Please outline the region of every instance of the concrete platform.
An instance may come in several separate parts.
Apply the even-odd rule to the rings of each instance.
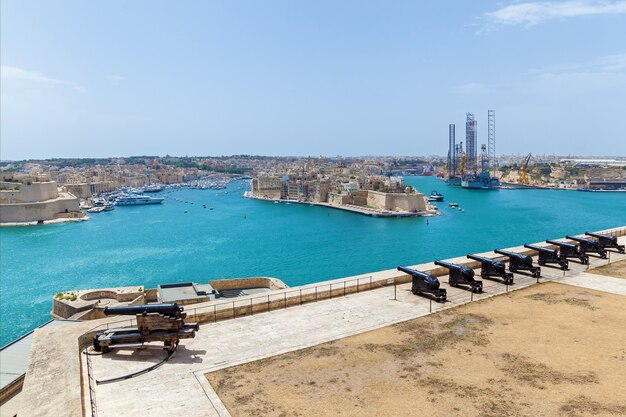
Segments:
[[[291,351],[375,329],[428,314],[440,309],[503,293],[508,288],[500,283],[484,280],[484,294],[475,295],[460,289],[447,286],[449,302],[443,305],[412,295],[408,284],[397,285],[397,300],[394,300],[394,285],[382,287],[299,306],[295,304],[288,308],[202,325],[195,339],[184,339],[174,357],[160,368],[132,379],[109,384],[96,385],[95,380],[118,377],[150,365],[165,357],[162,351],[117,352],[101,356],[86,356],[79,353],[78,337],[98,325],[123,321],[118,317],[77,324],[72,331],[62,328],[55,332],[48,330],[35,332],[21,409],[22,415],[57,416],[91,415],[91,398],[95,398],[98,416],[150,415],[227,416],[227,412],[204,377],[206,372]],[[582,286],[602,286],[601,290],[623,294],[623,280],[586,274],[587,266],[570,261],[570,270],[564,274],[559,268],[543,267],[543,280],[552,280]],[[536,279],[515,273],[516,284],[507,290],[512,290],[535,284]],[[389,270],[375,273],[381,277],[396,278],[398,271]],[[591,257],[591,267],[604,265],[608,261]],[[413,266],[426,271],[434,267],[432,263]],[[626,259],[626,255],[611,254],[611,261]],[[272,292],[283,296],[281,291],[295,293],[298,288]],[[468,262],[465,256],[454,260]],[[524,248],[511,248],[522,253]],[[348,281],[350,277],[333,283]],[[90,395],[89,380],[93,389]]]
[[[484,294],[476,294],[447,286],[449,302],[441,305],[413,295],[410,291],[410,283],[397,286],[397,300],[394,300],[394,290],[391,286],[297,307],[202,326],[195,339],[182,341],[174,358],[161,367],[147,374],[121,382],[96,386],[98,416],[118,416],[123,408],[123,414],[180,413],[189,417],[202,416],[230,416],[203,375],[207,372],[292,351],[375,329],[428,314],[434,311],[506,292],[507,287],[494,281],[484,280]],[[139,369],[157,361],[165,355],[161,352],[152,351],[132,354],[120,352],[107,356],[92,357],[95,380],[119,376]],[[625,280],[586,274],[587,266],[572,262],[566,275],[558,268],[544,267],[542,281],[550,280],[623,294]],[[536,284],[535,278],[515,274],[516,283],[507,290],[513,290]],[[591,266],[600,266],[608,261],[592,257]],[[611,261],[626,259],[626,255],[611,255]]]

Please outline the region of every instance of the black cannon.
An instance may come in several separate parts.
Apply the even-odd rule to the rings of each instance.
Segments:
[[[441,266],[447,268],[449,271],[449,285],[454,287],[461,286],[469,286],[469,290],[475,293],[482,292],[482,281],[474,280],[474,270],[471,268],[466,266],[440,261],[434,261],[435,265]]]
[[[412,293],[416,295],[431,294],[434,299],[438,302],[445,302],[447,297],[447,290],[440,288],[440,283],[438,279],[431,274],[402,266],[398,266],[397,269],[408,274],[412,277]]]
[[[604,260],[607,256],[606,250],[598,243],[598,241],[592,239],[580,238],[567,235],[566,238],[574,241],[578,242],[579,250],[582,254],[586,255],[588,253],[597,253]]]
[[[132,315],[154,313],[158,313],[165,316],[174,317],[179,315],[184,309],[175,303],[171,304],[151,304],[132,306],[116,306],[110,307],[108,306],[104,308],[103,313],[108,316],[111,315]]]
[[[525,244],[524,247],[530,249],[537,251],[539,256],[538,263],[541,267],[549,263],[553,263],[558,264],[562,270],[567,270],[569,263],[567,259],[562,259],[559,255],[559,251],[555,249],[547,248],[534,245],[529,245]]]
[[[467,258],[475,260],[481,262],[481,277],[487,279],[493,279],[493,277],[497,277],[501,279],[502,283],[507,285],[511,285],[514,283],[513,274],[506,272],[505,263],[502,261],[498,260],[470,254],[468,254]]]
[[[495,253],[507,256],[509,259],[509,271],[514,272],[521,270],[525,270],[530,272],[535,279],[541,275],[541,268],[533,266],[533,261],[531,256],[526,255],[507,251],[498,249],[493,250]]]
[[[108,329],[95,335],[93,341],[94,350],[105,353],[114,348],[126,348],[135,349],[148,347],[145,343],[154,342],[164,342],[163,348],[171,352],[177,347],[180,339],[195,337],[195,333],[199,328],[198,323],[184,323],[187,314],[183,312],[183,308],[175,304],[155,304],[132,306],[104,307],[104,315],[134,315],[137,322],[137,327],[119,328]]]
[[[586,235],[596,238],[599,245],[604,249],[608,249],[610,248],[617,249],[619,253],[625,253],[625,245],[618,245],[618,241],[616,236],[602,234],[596,233],[585,232],[585,236]]]
[[[576,258],[583,264],[589,264],[589,257],[580,251],[577,245],[575,244],[563,242],[552,240],[546,240],[546,243],[550,243],[559,247],[559,255],[561,259]]]

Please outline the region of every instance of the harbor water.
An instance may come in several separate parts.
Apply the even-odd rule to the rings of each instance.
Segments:
[[[506,190],[484,191],[452,187],[433,177],[407,177],[406,182],[426,194],[435,189],[445,195],[445,201],[437,203],[443,215],[429,218],[374,218],[327,208],[295,204],[279,204],[242,198],[248,184],[242,181],[231,183],[225,190],[165,190],[157,195],[167,198],[161,205],[116,207],[114,211],[94,214],[88,222],[25,227],[0,228],[0,346],[50,319],[51,301],[55,293],[65,290],[123,286],[154,287],[159,284],[190,281],[202,283],[219,278],[260,276],[277,277],[292,286],[391,268],[476,252],[624,225],[626,221],[626,195],[622,193],[590,193],[550,190]],[[463,211],[447,206],[455,201]]]

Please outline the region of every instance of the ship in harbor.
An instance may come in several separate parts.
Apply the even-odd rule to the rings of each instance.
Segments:
[[[428,198],[428,201],[431,202],[440,202],[444,201],[444,196],[440,193],[435,190],[433,190]]]
[[[115,204],[119,206],[132,205],[140,205],[159,204],[163,202],[164,198],[156,197],[152,197],[144,195],[128,195],[126,196],[120,196],[115,200]]]
[[[481,172],[474,175],[467,175],[461,179],[461,187],[465,188],[474,189],[494,189],[499,188],[500,184],[499,180],[497,178],[493,177],[487,172]]]

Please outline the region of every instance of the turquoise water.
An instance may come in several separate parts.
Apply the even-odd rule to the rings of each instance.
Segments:
[[[433,177],[407,177],[406,182],[428,194],[435,188],[445,195],[446,201],[438,204],[445,215],[427,219],[378,219],[326,208],[292,204],[286,205],[242,198],[245,182],[232,183],[226,190],[173,190],[161,206],[117,207],[113,212],[93,214],[90,222],[0,229],[0,346],[48,320],[52,295],[63,290],[134,285],[152,287],[159,284],[185,281],[206,282],[211,279],[227,277],[276,276],[291,286],[396,267],[400,264],[411,264],[541,240],[626,224],[626,194],[533,190],[472,191],[448,186]],[[465,212],[449,208],[447,203],[458,202]]]

